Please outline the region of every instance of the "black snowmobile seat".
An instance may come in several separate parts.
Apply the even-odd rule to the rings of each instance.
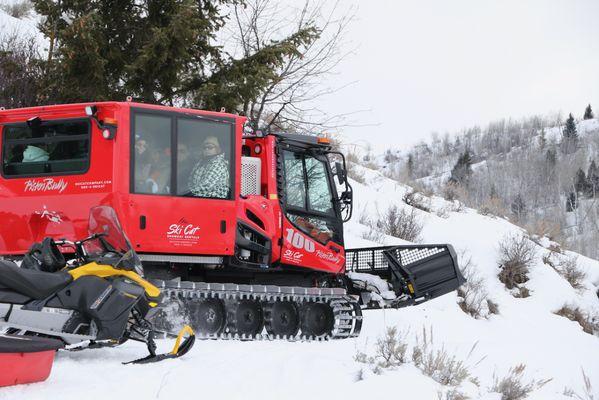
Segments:
[[[7,287],[35,299],[44,299],[68,285],[72,280],[71,275],[66,272],[61,271],[53,273],[39,271],[20,268],[14,263],[9,261],[0,260],[0,285]]]

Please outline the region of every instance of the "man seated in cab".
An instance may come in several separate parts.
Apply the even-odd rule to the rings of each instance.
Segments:
[[[194,197],[219,198],[223,199],[229,197],[229,168],[228,163],[224,156],[218,137],[214,136],[207,136],[203,142],[202,150],[203,158],[196,164],[191,173],[188,186]]]

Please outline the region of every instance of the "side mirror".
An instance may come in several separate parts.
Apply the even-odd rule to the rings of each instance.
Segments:
[[[335,164],[335,174],[337,177],[339,184],[342,185],[347,182],[347,175],[346,171],[343,167],[343,163],[337,162]]]
[[[353,193],[351,190],[347,190],[342,193],[340,197],[340,200],[345,203],[351,203],[353,200]]]

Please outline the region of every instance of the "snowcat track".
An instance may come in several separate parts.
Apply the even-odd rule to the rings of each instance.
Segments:
[[[171,301],[182,302],[188,310],[189,308],[185,303],[191,301],[199,301],[216,298],[225,301],[232,301],[251,300],[260,302],[264,312],[264,326],[261,333],[253,335],[233,333],[229,332],[225,329],[222,333],[211,335],[196,331],[196,338],[206,340],[212,339],[223,340],[263,340],[310,341],[324,341],[350,338],[359,336],[362,325],[362,312],[357,300],[346,294],[345,289],[335,288],[313,288],[255,285],[244,285],[196,282],[151,280],[151,282],[160,289],[163,294],[163,300],[160,307],[166,307]],[[303,304],[312,303],[324,303],[331,307],[334,318],[334,324],[331,332],[319,336],[313,335],[306,335],[299,332],[295,335],[274,335],[268,333],[270,321],[269,311],[274,301],[286,301],[294,303],[300,310]]]

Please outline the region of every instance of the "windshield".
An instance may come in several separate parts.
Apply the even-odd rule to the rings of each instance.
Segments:
[[[90,236],[95,235],[99,235],[96,239],[85,242],[84,246],[87,254],[91,255],[96,254],[102,254],[107,252],[115,252],[124,254],[131,250],[131,246],[120,224],[117,216],[115,212],[111,207],[105,206],[97,206],[90,210],[88,226],[88,232]]]

